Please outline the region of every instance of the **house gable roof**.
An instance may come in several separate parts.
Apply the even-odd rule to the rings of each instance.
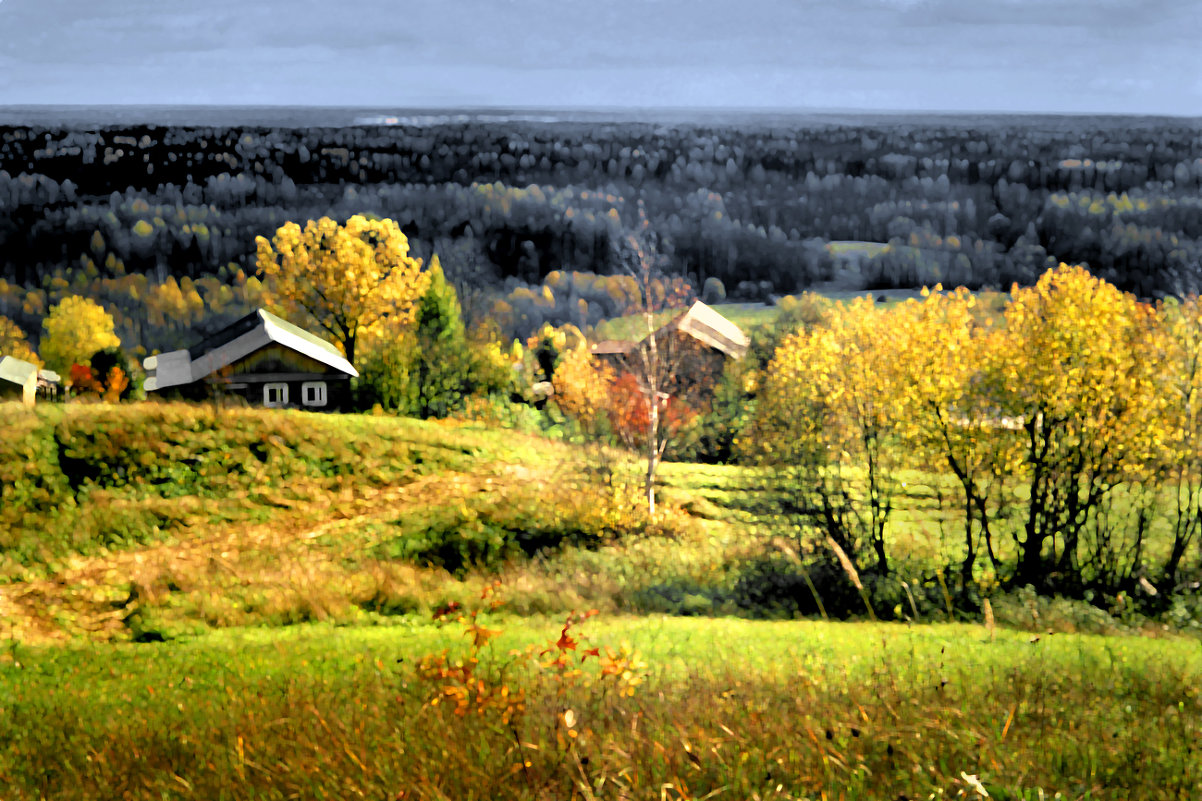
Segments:
[[[144,387],[149,391],[196,382],[271,344],[278,344],[300,353],[348,376],[358,376],[357,371],[342,355],[334,345],[260,308],[190,348],[148,357],[143,363],[148,375]]]
[[[666,325],[694,337],[710,347],[720,351],[733,358],[738,359],[744,356],[751,342],[738,326],[701,301],[696,301],[689,310]]]
[[[25,387],[30,381],[36,382],[38,371],[37,366],[29,362],[10,356],[0,357],[0,379]]]
[[[738,326],[704,303],[697,301],[687,310],[655,330],[657,334],[666,330],[676,330],[691,336],[707,346],[736,359],[743,358],[751,342]],[[631,341],[606,340],[592,345],[591,352],[596,355],[627,355],[638,343]]]

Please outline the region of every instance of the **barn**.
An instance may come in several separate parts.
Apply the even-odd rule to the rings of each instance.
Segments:
[[[344,409],[350,405],[350,379],[359,374],[333,344],[260,308],[192,347],[149,357],[142,362],[147,375],[144,387],[148,394],[199,400],[221,395],[242,397],[249,405],[324,410]]]
[[[747,352],[750,342],[738,326],[704,303],[699,301],[661,325],[653,332],[659,352],[661,390],[690,403],[704,403],[711,395],[722,375],[728,360],[740,360]],[[597,358],[613,367],[619,375],[628,372],[639,374],[644,369],[640,352],[650,335],[638,341],[606,340],[593,345],[590,350]]]
[[[700,351],[711,354],[719,361],[726,358],[741,359],[749,348],[749,340],[739,327],[706,304],[696,300],[689,309],[677,315],[654,331],[658,341],[674,336],[678,339],[692,343]],[[606,340],[593,345],[591,350],[594,355],[616,361],[628,356],[637,351],[641,341]]]
[[[2,356],[0,360],[0,402],[11,401],[20,402],[30,408],[34,407],[38,383],[38,370],[37,366],[29,362],[10,356]]]

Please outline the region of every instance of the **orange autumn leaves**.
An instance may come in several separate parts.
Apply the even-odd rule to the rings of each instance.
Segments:
[[[500,581],[487,585],[481,595],[481,605],[457,619],[470,643],[466,654],[453,658],[448,650],[423,656],[416,672],[431,687],[430,706],[449,705],[456,716],[463,717],[470,713],[515,731],[527,710],[527,685],[531,676],[513,668],[523,664],[531,673],[545,675],[562,701],[568,688],[596,682],[615,687],[620,697],[630,697],[646,677],[646,664],[626,641],[617,650],[607,647],[580,648],[588,639],[578,628],[587,620],[599,614],[599,610],[568,614],[557,639],[542,648],[536,644],[509,652],[510,661],[499,671],[494,658],[485,659],[491,641],[502,634],[503,630],[486,628],[480,620],[481,612],[494,612],[503,605],[498,596]],[[576,713],[567,708],[560,717],[575,738]],[[600,669],[595,676],[582,670],[582,664],[595,659]],[[435,611],[434,620],[442,620],[452,611],[449,607]]]
[[[592,437],[606,432],[612,433],[628,447],[638,448],[646,435],[650,410],[647,395],[636,376],[628,372],[617,372],[614,368],[591,355],[585,343],[564,353],[552,377],[556,402],[562,412],[575,421]],[[660,398],[660,424],[673,434],[688,424],[696,415],[696,411],[679,398],[669,396]]]

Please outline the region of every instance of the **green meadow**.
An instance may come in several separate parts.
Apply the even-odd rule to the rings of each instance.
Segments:
[[[637,471],[619,455],[483,423],[434,423],[383,417],[143,404],[117,407],[100,404],[0,411],[8,482],[26,510],[6,507],[0,610],[0,797],[7,799],[342,799],[601,799],[1193,798],[1201,791],[1202,649],[1189,627],[1021,592],[992,594],[988,613],[939,588],[933,572],[957,536],[930,497],[941,478],[906,475],[907,514],[896,521],[897,550],[918,600],[875,611],[897,621],[831,620],[783,605],[762,584],[780,532],[759,522],[764,490],[755,474],[736,466],[666,464],[662,473],[665,512],[652,524],[639,515]],[[845,576],[814,578],[833,609],[836,594],[856,598]]]
[[[555,617],[495,614],[482,618],[499,635],[480,648],[474,679],[484,693],[503,687],[523,704],[507,721],[494,706],[471,706],[462,715],[446,700],[445,683],[414,668],[423,655],[448,651],[452,663],[470,651],[462,626],[410,617],[354,627],[314,624],[283,629],[237,629],[154,645],[76,643],[63,647],[13,647],[0,673],[0,771],[8,798],[557,798],[1056,798],[1191,798],[1202,788],[1200,683],[1202,655],[1195,640],[1024,633],[975,625],[905,625],[602,615],[571,629],[577,645],[565,654],[581,676],[538,667],[516,655],[529,645],[554,650],[563,622]],[[621,648],[637,654],[628,693],[593,660],[575,659],[589,648]]]

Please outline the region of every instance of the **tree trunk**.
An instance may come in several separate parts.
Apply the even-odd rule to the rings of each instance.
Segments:
[[[654,518],[656,512],[654,484],[659,458],[659,407],[658,372],[659,366],[658,351],[652,316],[649,311],[645,314],[648,331],[648,345],[649,351],[647,377],[648,428],[646,437],[647,461],[646,489],[649,517]]]
[[[973,510],[971,493],[966,491],[964,532],[965,536],[966,554],[961,566],[961,577],[962,587],[966,590],[972,583],[976,554],[973,533]]]
[[[1044,563],[1042,551],[1045,538],[1038,523],[1032,521],[1028,526],[1025,540],[1020,545],[1020,556],[1013,583],[1017,586],[1033,585],[1037,590],[1045,589]]]
[[[654,518],[656,513],[654,480],[658,461],[657,456],[653,453],[654,447],[649,448],[646,481],[646,494],[648,506],[648,512],[650,517]]]

